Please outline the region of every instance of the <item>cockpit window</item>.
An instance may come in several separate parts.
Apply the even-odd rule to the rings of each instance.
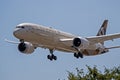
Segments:
[[[21,28],[24,28],[24,26],[21,26]]]
[[[15,28],[26,28],[23,26],[18,26]]]

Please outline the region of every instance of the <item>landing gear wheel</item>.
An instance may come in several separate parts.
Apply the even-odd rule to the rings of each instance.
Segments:
[[[52,56],[48,55],[47,58],[50,59],[51,57]]]
[[[74,53],[74,57],[79,58],[79,55],[76,53]]]
[[[51,54],[52,59],[57,60],[57,57],[56,56],[52,54],[52,56]]]
[[[82,54],[79,52],[78,54],[80,58],[83,58],[83,54]]]
[[[53,59],[51,55],[48,55],[47,58],[52,61]]]
[[[55,55],[53,59],[56,60],[57,60],[57,57]]]
[[[51,55],[48,55],[47,58],[52,61],[53,59]]]
[[[78,53],[74,53],[74,58],[75,56],[78,60],[79,56],[81,58],[83,58],[83,53],[82,55],[79,51]]]
[[[53,59],[51,56],[50,58],[51,62]]]
[[[53,59],[56,60],[57,60],[57,57],[52,54],[53,55],[48,55],[47,58],[52,61]]]

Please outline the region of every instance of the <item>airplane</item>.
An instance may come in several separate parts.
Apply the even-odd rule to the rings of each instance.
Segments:
[[[26,54],[30,54],[34,52],[35,49],[39,47],[47,49],[49,49],[50,53],[50,55],[47,55],[47,58],[52,61],[53,60],[57,60],[57,56],[56,56],[52,53],[56,50],[64,52],[73,53],[74,57],[79,58],[83,58],[83,56],[90,56],[99,55],[104,53],[109,52],[109,49],[120,48],[120,46],[108,47],[108,48],[104,46],[104,42],[110,40],[117,39],[115,38],[120,38],[120,33],[118,33],[106,35],[107,26],[108,22],[108,20],[104,20],[104,21],[98,32],[96,36],[84,37],[77,36],[72,34],[55,29],[50,27],[46,27],[41,25],[30,23],[24,23],[18,24],[13,32],[13,35],[20,40],[18,41],[20,42],[16,42],[12,41],[6,39],[7,42],[14,43],[18,44],[18,50],[22,53]]]

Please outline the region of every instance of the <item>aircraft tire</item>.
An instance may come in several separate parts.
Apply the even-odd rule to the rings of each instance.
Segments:
[[[74,53],[74,57],[79,58],[79,55],[76,53]]]
[[[57,60],[57,57],[52,54],[53,55],[48,55],[47,58],[52,61],[53,59],[56,60]]]
[[[51,55],[48,55],[47,58],[52,61],[52,59]]]
[[[52,54],[51,57],[52,59],[57,60],[57,57],[56,56]]]
[[[82,54],[79,52],[78,54],[80,58],[83,58],[83,54]]]
[[[52,59],[57,60],[57,56],[53,56],[55,57]]]

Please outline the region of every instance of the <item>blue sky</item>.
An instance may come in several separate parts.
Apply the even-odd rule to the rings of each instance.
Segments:
[[[0,3],[0,27],[1,25],[0,34],[0,80],[50,80],[67,79],[67,71],[75,72],[75,68],[77,67],[80,69],[82,68],[86,70],[85,64],[86,65],[88,65],[92,67],[95,65],[101,70],[103,70],[105,65],[108,68],[112,68],[112,67],[120,65],[120,49],[114,49],[107,53],[102,55],[87,57],[82,58],[84,59],[77,59],[73,57],[73,54],[55,51],[54,54],[58,57],[58,61],[50,61],[46,58],[49,53],[48,49],[43,49],[39,48],[32,54],[31,55],[27,55],[20,53],[17,49],[17,45],[7,43],[3,40],[6,38],[11,40],[18,41],[13,35],[13,31],[16,25],[23,22],[28,22],[40,24],[45,26],[49,26],[54,28],[68,32],[76,35],[83,36],[83,37],[96,35],[96,34],[102,23],[104,19],[108,19],[109,23],[107,31],[108,34],[120,32],[120,12],[119,5],[120,1],[118,0],[115,1],[111,0],[59,0],[1,0]],[[118,40],[110,41],[106,42],[105,46],[109,46],[120,45],[120,39],[116,39]]]

